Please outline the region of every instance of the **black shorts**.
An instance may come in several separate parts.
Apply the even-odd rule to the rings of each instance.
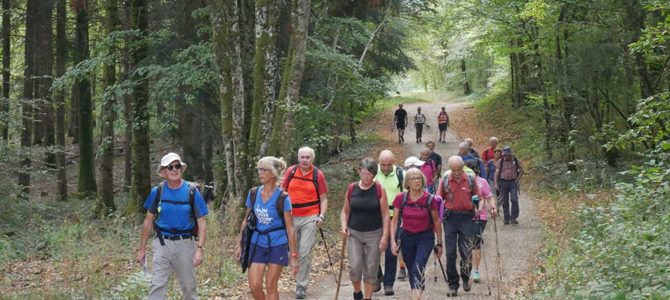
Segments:
[[[398,129],[405,129],[406,125],[405,123],[396,123],[397,130]]]
[[[477,222],[477,227],[478,231],[475,233],[473,241],[473,249],[477,250],[482,248],[481,247],[482,243],[483,245],[483,233],[486,227],[487,220],[480,220],[478,221]]]
[[[439,130],[442,131],[446,131],[448,126],[449,125],[445,123],[443,124],[438,124]]]

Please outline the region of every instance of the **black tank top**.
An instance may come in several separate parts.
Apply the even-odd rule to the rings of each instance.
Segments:
[[[358,184],[355,184],[350,198],[350,210],[349,227],[354,230],[363,232],[376,230],[383,227],[379,198],[377,194],[376,185],[374,184],[367,190],[361,190]]]

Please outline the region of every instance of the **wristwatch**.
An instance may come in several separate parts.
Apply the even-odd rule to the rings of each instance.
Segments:
[[[318,217],[322,220],[320,221],[325,221],[325,216],[320,214]]]

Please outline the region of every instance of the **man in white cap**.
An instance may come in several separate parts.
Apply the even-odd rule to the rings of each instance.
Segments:
[[[204,256],[204,248],[206,233],[206,224],[204,216],[208,214],[208,210],[204,200],[199,191],[196,184],[183,180],[182,176],[187,166],[176,153],[169,153],[162,157],[157,173],[165,180],[152,189],[145,202],[144,207],[148,211],[143,223],[139,250],[135,260],[144,267],[145,263],[147,241],[153,228],[156,232],[156,239],[152,242],[153,256],[153,274],[148,299],[166,299],[167,283],[171,274],[175,272],[182,288],[183,299],[197,299],[195,268],[201,264]]]

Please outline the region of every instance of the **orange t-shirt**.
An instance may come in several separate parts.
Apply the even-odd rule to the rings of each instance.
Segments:
[[[318,202],[319,198],[313,180],[313,175],[314,167],[312,166],[308,172],[304,174],[297,164],[287,169],[284,175],[284,180],[282,184],[283,189],[288,193],[291,200],[292,207],[292,215],[301,217],[315,215],[320,213],[320,203]],[[323,172],[318,169],[317,180],[319,189],[318,194],[321,195],[327,193],[328,190]],[[298,168],[290,182],[287,180],[293,168]]]

